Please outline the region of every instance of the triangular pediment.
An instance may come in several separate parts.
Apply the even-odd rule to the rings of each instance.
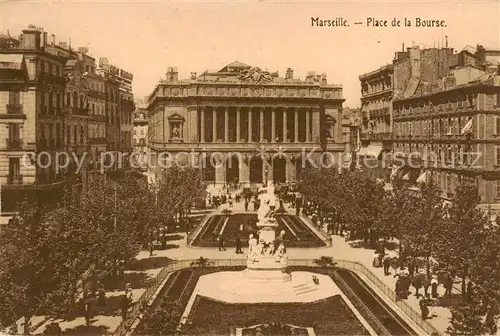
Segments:
[[[230,63],[220,70],[218,71],[221,72],[229,72],[232,70],[239,70],[251,68],[252,66],[249,65],[241,62],[239,61],[235,61],[231,63]]]
[[[168,117],[169,122],[170,121],[175,121],[184,122],[185,120],[186,119],[177,113],[175,113],[173,114]]]
[[[325,115],[326,123],[335,123],[337,122],[335,117],[332,116],[328,114]]]

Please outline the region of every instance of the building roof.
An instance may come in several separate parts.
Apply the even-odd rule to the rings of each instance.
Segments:
[[[249,65],[241,62],[239,61],[235,61],[227,65],[217,72],[228,72],[228,68],[245,69],[253,67]]]
[[[22,70],[23,56],[22,54],[0,54],[0,69],[18,70]]]

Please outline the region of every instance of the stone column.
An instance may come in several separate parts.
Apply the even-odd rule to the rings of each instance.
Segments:
[[[298,108],[294,108],[293,110],[294,114],[294,141],[295,143],[299,142],[299,110]]]
[[[228,123],[229,111],[229,107],[225,107],[225,111],[224,126],[224,141],[227,143],[229,139],[228,134]]]
[[[200,142],[205,142],[205,130],[204,113],[205,108],[203,105],[200,109]]]
[[[264,109],[260,107],[259,108],[260,121],[259,124],[259,140],[261,143],[264,139],[264,125],[263,127],[264,121]]]
[[[213,121],[213,130],[212,128],[213,136],[213,141],[214,143],[217,142],[217,112],[216,107],[212,107]]]
[[[236,142],[240,142],[241,141],[240,128],[240,107],[237,107],[236,110]]]
[[[249,157],[247,157],[248,162],[245,162],[245,157],[243,154],[242,158],[239,163],[239,181],[243,186],[244,187],[248,187],[250,182],[249,181]]]
[[[248,112],[248,142],[252,142],[253,141],[252,136],[252,107],[249,107]]]
[[[284,108],[283,111],[283,141],[281,142],[287,142],[287,112],[288,108]]]
[[[317,143],[321,142],[320,141],[320,111],[319,107],[314,107],[312,110],[312,126],[311,124],[312,132],[312,142]]]
[[[276,108],[274,107],[272,107],[271,110],[272,110],[271,127],[271,142],[274,143],[276,142],[275,125],[276,124],[275,119],[276,117],[275,112]]]
[[[305,142],[310,142],[310,110],[308,109],[307,108],[305,112],[306,120],[305,126],[306,130],[306,135]]]
[[[225,178],[225,164],[223,163],[219,163],[221,164],[217,164],[215,168],[215,183],[218,184],[224,184]]]
[[[290,158],[291,157],[287,157],[286,160],[286,176],[287,180],[295,180],[296,178],[296,167],[294,163]]]

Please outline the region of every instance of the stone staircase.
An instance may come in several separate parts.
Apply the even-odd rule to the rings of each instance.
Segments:
[[[303,284],[298,284],[293,286],[293,289],[296,295],[298,296],[303,295],[308,293],[313,292],[318,290],[318,286],[313,283],[301,283]]]

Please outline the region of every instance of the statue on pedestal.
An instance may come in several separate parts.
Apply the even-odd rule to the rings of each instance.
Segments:
[[[276,206],[276,198],[274,194],[274,188],[271,186],[264,190],[267,192],[258,195],[261,203],[257,213],[258,219],[257,227],[260,227],[258,242],[251,234],[249,241],[249,246],[248,263],[250,264],[257,263],[266,259],[266,262],[270,262],[267,259],[274,260],[273,263],[286,263],[286,249],[284,243],[284,238],[285,230],[281,231],[277,239],[275,229],[278,225],[274,217],[274,210]]]

